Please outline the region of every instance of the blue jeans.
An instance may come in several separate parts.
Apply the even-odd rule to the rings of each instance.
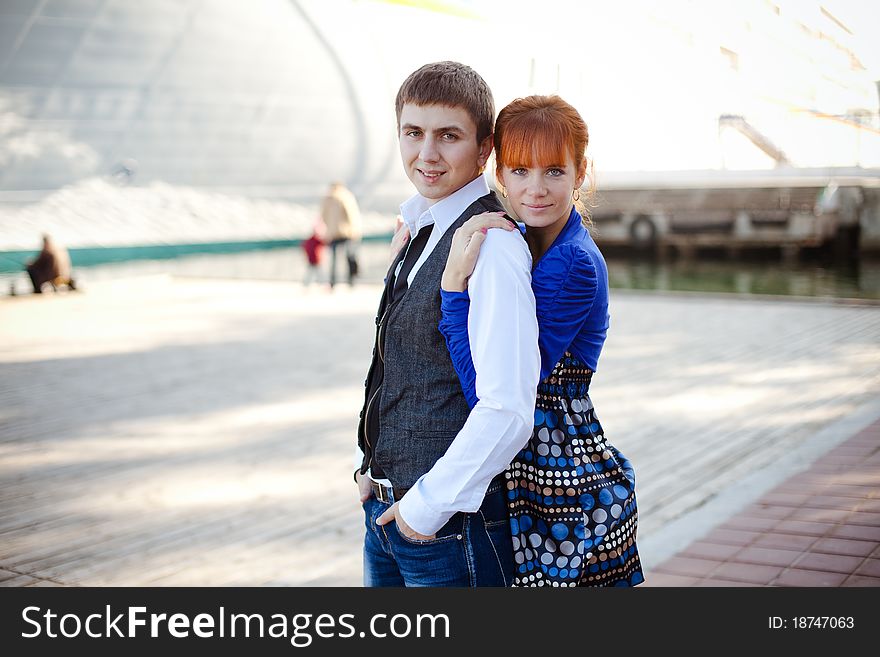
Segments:
[[[501,483],[493,481],[479,510],[474,513],[456,513],[437,533],[435,538],[422,541],[408,538],[400,532],[395,521],[383,526],[376,526],[376,520],[391,505],[372,496],[363,504],[366,518],[366,533],[364,547],[364,585],[368,587],[446,587],[509,586],[513,578],[514,565],[512,544],[505,493]]]

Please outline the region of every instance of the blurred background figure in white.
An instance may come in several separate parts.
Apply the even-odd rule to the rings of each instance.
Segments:
[[[331,289],[336,285],[337,252],[344,251],[348,269],[348,283],[352,286],[358,273],[357,247],[361,239],[362,233],[360,208],[354,194],[340,182],[333,182],[321,204],[321,216],[326,229],[325,240],[330,246],[330,258],[329,281]]]

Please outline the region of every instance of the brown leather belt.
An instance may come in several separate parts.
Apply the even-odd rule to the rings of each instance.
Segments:
[[[401,499],[409,489],[407,488],[394,489],[371,480],[371,487],[376,499],[383,502],[392,503]]]

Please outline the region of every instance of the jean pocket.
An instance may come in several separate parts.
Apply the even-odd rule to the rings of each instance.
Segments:
[[[507,504],[505,485],[498,485],[493,483],[489,488],[479,511],[487,528],[492,528],[509,525],[509,512]]]
[[[371,495],[367,500],[362,503],[362,507],[365,519],[365,524],[367,531],[371,531],[375,533],[377,531],[377,527],[375,521],[380,514],[375,507],[376,503],[375,497]]]
[[[485,553],[484,558],[488,560],[484,569],[484,585],[495,586],[510,586],[513,579],[515,567],[511,532],[507,521],[490,522],[484,517],[484,527],[486,536],[491,553]],[[493,579],[492,572],[497,572],[497,578]]]
[[[395,520],[394,524],[395,530],[398,536],[405,542],[412,545],[428,546],[433,545],[447,543],[458,539],[458,535],[454,533],[446,535],[438,535],[430,539],[417,539],[406,536],[400,529],[399,525]]]

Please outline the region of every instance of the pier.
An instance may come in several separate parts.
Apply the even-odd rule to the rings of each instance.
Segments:
[[[352,477],[356,426],[371,349],[379,285],[341,286],[332,293],[287,282],[157,275],[96,281],[81,293],[0,298],[0,581],[4,586],[360,586],[363,522]],[[610,335],[590,392],[608,437],[635,465],[640,515],[639,544],[649,584],[655,567],[750,504],[794,473],[833,457],[837,447],[880,417],[880,308],[876,304],[718,295],[612,291]],[[880,470],[876,459],[863,465],[875,478]]]

